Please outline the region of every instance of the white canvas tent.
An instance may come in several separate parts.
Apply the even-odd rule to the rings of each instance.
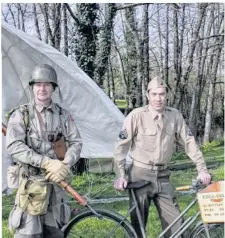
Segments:
[[[3,122],[5,121],[4,116],[10,109],[22,103],[28,102],[29,96],[27,88],[32,70],[36,64],[45,63],[52,65],[56,69],[58,77],[58,83],[63,96],[63,101],[59,103],[73,114],[75,120],[82,137],[83,145],[81,156],[85,158],[112,158],[113,154],[113,149],[114,143],[122,126],[124,116],[113,103],[105,94],[77,65],[77,64],[49,45],[11,26],[6,23],[2,22],[2,110]],[[55,101],[58,101],[58,94],[56,91]],[[3,170],[6,170],[3,163]]]

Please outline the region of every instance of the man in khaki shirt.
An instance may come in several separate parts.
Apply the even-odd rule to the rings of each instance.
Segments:
[[[177,142],[183,146],[188,156],[193,160],[196,165],[198,173],[198,177],[205,185],[209,184],[211,177],[207,170],[203,156],[196,144],[194,137],[186,124],[182,115],[177,109],[165,106],[167,97],[167,85],[158,77],[156,77],[148,83],[147,96],[149,101],[149,105],[133,110],[126,118],[121,132],[115,146],[114,157],[119,170],[119,178],[114,183],[114,187],[119,190],[126,188],[128,180],[125,175],[125,157],[128,152],[133,162],[129,172],[129,181],[133,182],[142,181],[150,181],[149,184],[136,190],[136,196],[144,224],[146,227],[151,199],[155,203],[161,220],[162,228],[165,229],[169,224],[173,222],[180,213],[178,205],[175,197],[173,188],[169,180],[170,172],[167,168],[168,164],[175,149]],[[139,238],[142,237],[137,218],[136,212],[131,213],[131,221]],[[171,230],[167,232],[165,237],[169,237],[171,233],[176,231],[183,221],[178,221]],[[132,205],[132,199],[130,196],[130,202]]]

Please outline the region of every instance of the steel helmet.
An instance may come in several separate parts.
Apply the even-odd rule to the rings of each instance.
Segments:
[[[53,84],[53,86],[58,86],[57,81],[57,75],[55,69],[51,66],[47,64],[36,65],[32,73],[31,80],[29,83],[30,86],[35,83],[38,82],[49,82]]]

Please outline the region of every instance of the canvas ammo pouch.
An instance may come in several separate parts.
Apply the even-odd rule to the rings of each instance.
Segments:
[[[7,170],[7,184],[10,189],[17,189],[19,186],[19,177],[21,165],[17,164],[12,164],[14,165],[10,165]]]
[[[42,215],[47,213],[48,205],[49,205],[50,185],[46,180],[41,180],[39,179],[33,180],[23,176],[20,183],[18,191],[19,197],[19,204],[18,206],[24,211],[31,215]]]

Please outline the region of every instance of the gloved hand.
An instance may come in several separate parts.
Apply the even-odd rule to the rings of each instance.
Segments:
[[[67,178],[58,174],[52,173],[48,173],[45,177],[46,180],[56,183],[60,183],[58,182],[63,181]]]
[[[41,167],[44,169],[46,169],[47,174],[45,178],[54,182],[58,182],[64,180],[68,176],[70,171],[69,170],[68,166],[67,166],[60,161],[59,160],[55,160],[48,158],[44,158],[42,162]]]

